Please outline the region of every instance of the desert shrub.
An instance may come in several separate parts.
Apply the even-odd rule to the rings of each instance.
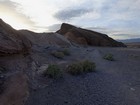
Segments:
[[[62,72],[59,67],[60,66],[56,65],[52,64],[54,65],[49,65],[47,69],[44,71],[43,75],[46,76],[50,77],[51,78],[56,78],[54,79],[62,77]]]
[[[114,61],[114,58],[112,54],[106,54],[103,58],[110,61]]]
[[[95,63],[87,60],[86,60],[81,63],[83,67],[84,72],[90,72],[94,71],[96,67]]]
[[[65,48],[65,49],[62,50],[62,51],[64,54],[65,55],[69,56],[70,55],[70,51],[69,50]]]
[[[78,75],[82,73],[83,73],[83,68],[81,64],[79,63],[75,63],[70,65],[67,67],[68,74],[69,73],[73,75]]]
[[[57,51],[55,51],[51,53],[54,57],[61,59],[65,56],[63,52]]]
[[[71,74],[74,75],[78,75],[83,73],[87,73],[90,72],[95,71],[95,69],[96,67],[94,62],[91,62],[87,60],[84,61],[72,64],[67,67],[67,71]]]

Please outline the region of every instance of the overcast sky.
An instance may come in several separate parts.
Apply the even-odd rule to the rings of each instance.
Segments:
[[[0,0],[0,18],[2,19],[16,29],[27,29],[38,32],[42,32],[55,31],[59,29],[61,23],[65,22],[68,23],[81,27],[97,31],[108,34],[110,36],[116,39],[120,39],[135,38],[139,37],[140,39],[140,0]]]

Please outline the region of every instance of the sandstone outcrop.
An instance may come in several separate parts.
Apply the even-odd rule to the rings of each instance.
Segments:
[[[64,23],[61,25],[61,29],[56,32],[57,33],[58,33],[64,36],[69,40],[72,42],[74,42],[81,45],[99,46],[103,46],[116,47],[126,47],[123,43],[119,42],[118,42],[115,40],[111,38],[105,34],[104,34],[97,32],[85,29],[79,28],[69,24]]]
[[[28,52],[31,47],[31,45],[30,41],[19,32],[11,27],[11,26],[7,24],[1,19],[0,20],[0,56],[12,54],[23,53]]]

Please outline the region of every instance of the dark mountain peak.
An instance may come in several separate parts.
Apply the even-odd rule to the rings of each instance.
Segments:
[[[73,28],[77,28],[75,26],[67,23],[62,23],[61,28],[66,28],[68,29]]]
[[[67,31],[73,28],[77,28],[75,26],[67,23],[62,23],[61,28],[61,30],[58,30],[57,33],[65,34]]]

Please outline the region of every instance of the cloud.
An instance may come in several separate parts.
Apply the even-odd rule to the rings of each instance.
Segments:
[[[18,4],[9,0],[0,0],[0,5],[2,6],[6,6],[10,8],[11,9],[15,8],[17,6],[15,5],[19,5]]]
[[[72,19],[76,17],[79,17],[87,13],[91,12],[91,10],[89,9],[85,9],[81,8],[77,9],[76,8],[74,9],[66,8],[65,10],[61,10],[57,12],[57,13],[53,16],[59,20],[63,21],[67,21]]]
[[[19,29],[22,28],[28,28],[32,29],[36,27],[34,27],[35,23],[36,22],[34,22],[30,19],[31,18],[22,13],[17,10],[17,7],[21,4],[19,4],[15,2],[13,2],[9,0],[0,0],[0,8],[1,6],[0,13],[0,18],[1,18],[6,22],[11,25],[15,28]],[[16,23],[15,21],[16,19]]]
[[[60,29],[61,25],[62,24],[54,24],[52,25],[47,27],[48,31],[53,32],[51,31],[55,32]]]

